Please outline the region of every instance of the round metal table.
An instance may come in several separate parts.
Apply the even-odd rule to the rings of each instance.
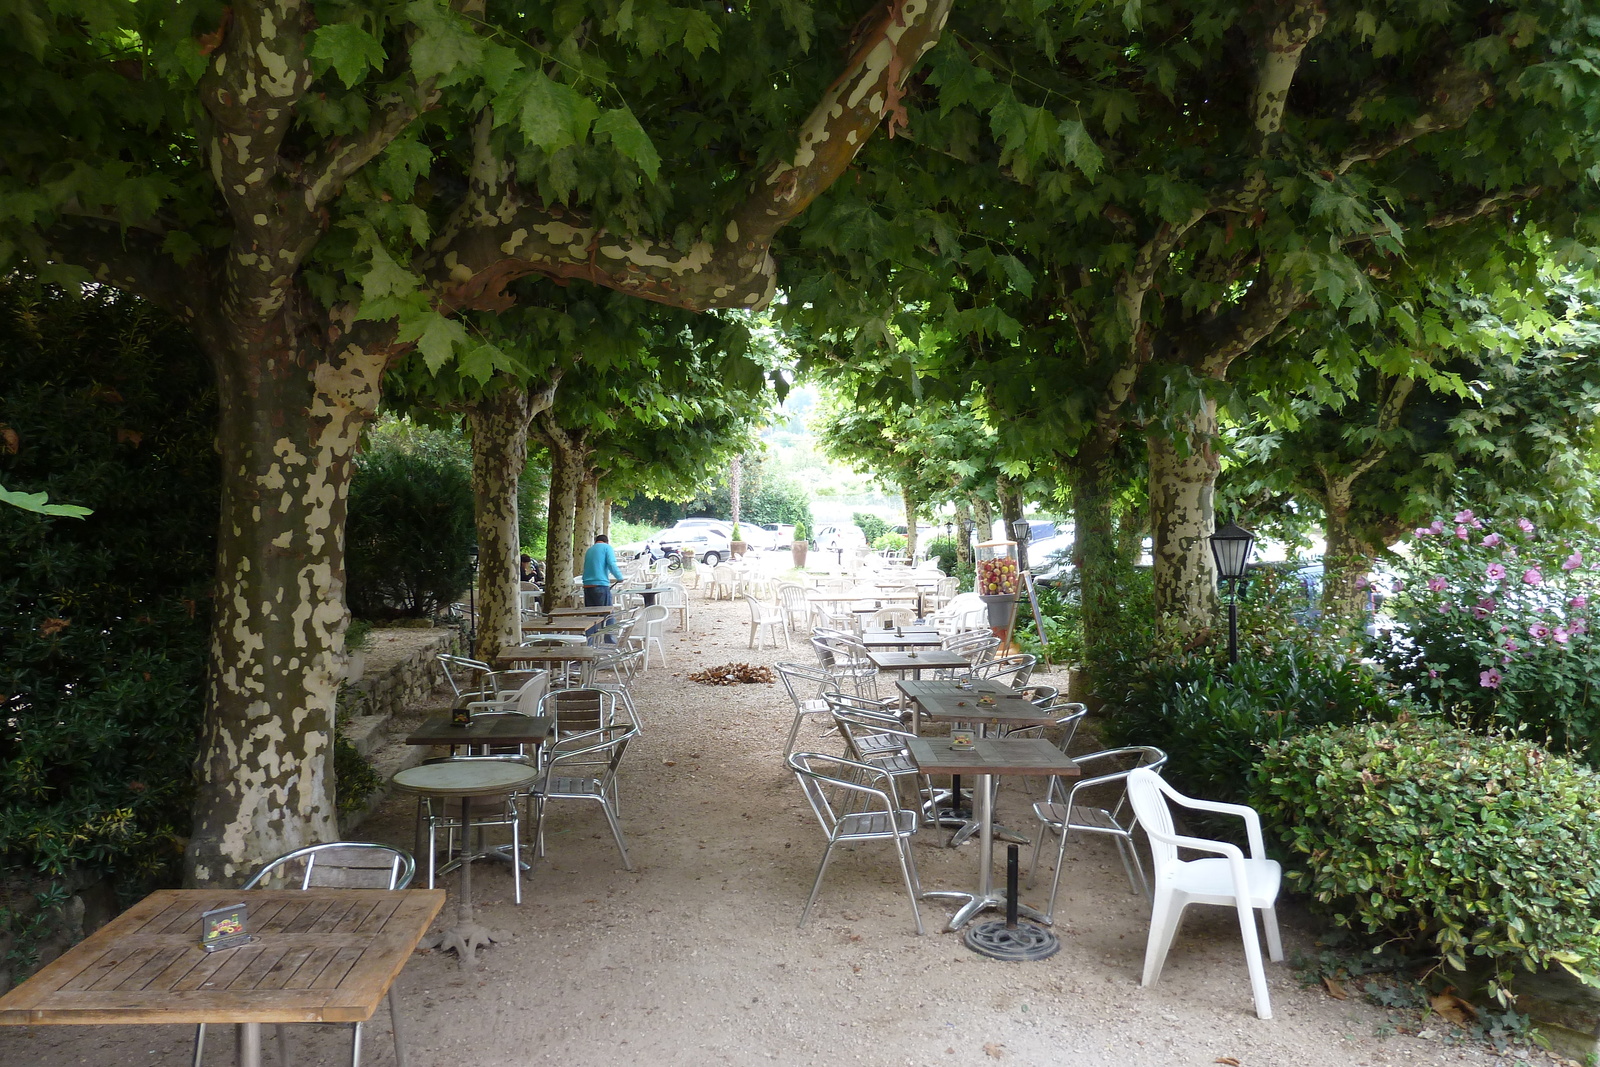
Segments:
[[[470,805],[473,797],[504,796],[530,788],[540,775],[536,768],[513,760],[461,760],[424,764],[402,770],[393,775],[392,784],[401,792],[436,798],[460,798],[463,845],[465,850],[470,832]],[[476,948],[507,938],[476,923],[473,914],[471,871],[473,857],[464,855],[461,865],[461,889],[456,926],[438,935],[438,947],[455,948],[463,964],[471,964]]]

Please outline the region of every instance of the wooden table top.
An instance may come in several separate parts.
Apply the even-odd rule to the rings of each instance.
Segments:
[[[1003,684],[987,680],[975,680],[972,690],[962,690],[952,681],[927,681],[907,680],[896,682],[897,688],[918,706],[921,715],[930,719],[969,722],[979,721],[1015,725],[1050,725],[1056,720],[1025,699],[1021,693]],[[982,697],[993,697],[995,703],[988,705],[978,703]]]
[[[464,797],[502,795],[525,789],[538,778],[538,770],[530,765],[514,760],[458,760],[423,764],[401,770],[392,777],[392,784],[399,790],[416,795]]]
[[[349,889],[271,890],[157,890],[0,999],[0,1024],[145,1024],[354,1022],[368,1020],[446,900],[443,889],[394,891]],[[202,912],[243,902],[249,904],[249,927],[256,940],[241,947],[207,953],[199,947]]]
[[[553,609],[549,612],[538,612],[540,618],[550,617],[557,618],[577,616],[603,616],[615,613],[618,609],[614,606],[608,607],[599,606],[595,607],[566,607]]]
[[[404,739],[406,744],[427,745],[541,744],[551,736],[555,725],[553,717],[512,714],[479,715],[467,726],[454,726],[448,713],[431,716]]]
[[[933,648],[941,644],[942,638],[937,632],[906,629],[902,635],[896,635],[895,631],[866,630],[859,637],[860,642],[869,649],[896,649]]]
[[[868,645],[866,659],[881,670],[900,671],[964,668],[970,666],[966,659],[955,653],[937,649],[919,652],[882,649]]]
[[[1048,741],[1041,739],[978,739],[972,749],[952,750],[946,738],[907,738],[906,747],[919,771],[929,774],[1004,774],[1078,776],[1081,772],[1076,763]]]
[[[586,645],[564,643],[542,646],[502,646],[493,663],[498,668],[511,668],[520,663],[541,662],[575,662],[591,660],[615,651],[617,646],[598,648]]]
[[[521,624],[522,633],[561,634],[582,634],[596,624],[596,620],[588,618],[572,618],[564,619],[558,618],[551,621],[538,621],[524,620]]]

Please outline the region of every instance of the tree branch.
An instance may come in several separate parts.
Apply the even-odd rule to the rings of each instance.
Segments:
[[[116,221],[84,218],[59,222],[43,234],[50,258],[86,268],[98,282],[138,295],[188,323],[192,323],[199,307],[207,301],[204,293],[197,290],[197,277],[206,276],[207,271],[184,271],[162,248],[161,236],[137,229],[125,229]]]
[[[1453,64],[1441,69],[1431,81],[1428,92],[1429,105],[1408,123],[1394,128],[1383,136],[1366,141],[1345,154],[1335,167],[1337,173],[1344,174],[1357,163],[1380,159],[1392,152],[1426,135],[1463,126],[1473,113],[1492,96],[1492,86],[1483,74],[1462,64]],[[1363,102],[1351,109],[1350,119],[1361,119]]]
[[[773,237],[841,175],[885,115],[899,115],[899,98],[912,68],[939,38],[952,0],[893,0],[873,18],[846,66],[799,128],[794,154],[769,166],[752,182],[745,200],[731,212],[717,241],[698,241],[686,250],[644,236],[606,233],[585,212],[525,202],[507,182],[501,184],[486,213],[458,211],[436,239],[420,267],[437,288],[447,309],[496,309],[505,303],[504,287],[513,279],[535,273],[558,279],[580,279],[657,302],[698,311],[718,307],[762,308],[775,291],[776,265],[769,252]]]
[[[1185,346],[1188,351],[1185,359],[1200,375],[1221,379],[1233,361],[1247,353],[1279,327],[1292,311],[1305,300],[1306,294],[1299,284],[1286,275],[1270,276],[1263,267],[1243,300],[1227,314],[1213,320],[1210,328],[1197,332],[1193,341]]]
[[[1254,154],[1263,156],[1270,139],[1280,131],[1287,98],[1306,48],[1326,25],[1326,11],[1320,0],[1300,0],[1281,9],[1281,14],[1270,28],[1257,71],[1257,80],[1251,102]]]

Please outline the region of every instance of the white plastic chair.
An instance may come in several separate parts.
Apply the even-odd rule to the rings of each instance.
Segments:
[[[1191,799],[1174,790],[1154,771],[1144,767],[1132,771],[1127,779],[1128,799],[1148,837],[1152,850],[1153,908],[1141,985],[1148,986],[1157,981],[1186,906],[1196,903],[1233,906],[1237,911],[1257,1014],[1260,1019],[1271,1019],[1270,1001],[1253,912],[1261,911],[1271,961],[1282,961],[1283,951],[1274,906],[1282,876],[1279,862],[1266,858],[1259,815],[1249,806]],[[1250,858],[1231,843],[1178,835],[1174,828],[1168,801],[1188,809],[1241,816],[1246,826]],[[1186,861],[1177,858],[1179,847],[1214,854],[1208,858]]]
[[[750,635],[747,647],[758,650],[764,647],[764,631],[770,632],[776,650],[780,635],[786,649],[791,647],[784,616],[778,608],[768,604],[747,593],[744,597],[750,610]]]
[[[685,588],[680,582],[670,581],[663,583],[660,587],[662,591],[657,594],[656,605],[666,608],[669,613],[678,613],[680,617],[679,627],[686,633],[690,630],[689,612],[690,608],[689,599]]]
[[[807,630],[811,615],[811,606],[803,586],[792,582],[780,582],[777,587],[778,600],[784,615],[786,627],[793,633],[802,634]]]
[[[631,640],[644,649],[645,655],[639,669],[648,669],[650,665],[650,651],[653,647],[660,658],[662,667],[667,664],[663,638],[665,622],[669,614],[669,608],[659,603],[644,607],[640,612],[633,628]]]

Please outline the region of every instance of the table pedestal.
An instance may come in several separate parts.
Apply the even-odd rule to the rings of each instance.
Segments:
[[[475,951],[496,942],[506,943],[512,938],[509,932],[493,930],[475,921],[472,897],[472,865],[477,857],[463,854],[461,864],[461,891],[458,903],[456,924],[423,940],[423,947],[455,951],[463,967],[475,964]],[[462,845],[465,850],[471,831],[470,813],[472,797],[462,797],[461,804]]]
[[[992,814],[993,790],[993,774],[978,774],[974,800],[975,820],[978,828],[980,873],[976,892],[933,891],[922,894],[924,899],[949,899],[963,902],[949,921],[947,931],[958,930],[985,910],[994,909],[1004,910],[1008,901],[1005,894],[996,892],[993,885],[993,846],[994,838]],[[1046,924],[1052,921],[1041,912],[1018,902],[1017,909],[1019,913]]]

